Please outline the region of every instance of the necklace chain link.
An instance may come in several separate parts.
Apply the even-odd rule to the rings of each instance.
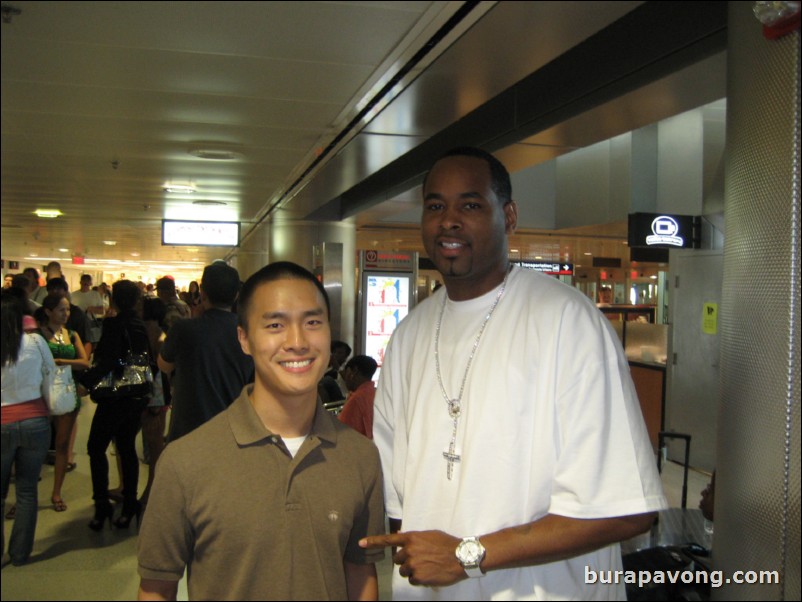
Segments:
[[[444,296],[436,326],[435,339],[435,357],[436,373],[441,392],[447,405],[449,416],[453,421],[452,433],[448,451],[442,454],[448,463],[447,470],[447,479],[452,480],[454,463],[460,461],[461,456],[455,452],[458,423],[462,410],[462,398],[473,359],[479,346],[484,331],[496,308],[501,299],[506,287],[507,279],[511,270],[507,270],[500,289],[495,299],[483,321],[472,348],[461,383],[458,396],[454,399],[449,398],[445,388],[442,376],[439,357],[439,343],[442,321],[448,297],[447,292]]]

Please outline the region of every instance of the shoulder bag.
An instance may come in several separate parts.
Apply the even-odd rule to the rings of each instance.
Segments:
[[[73,380],[71,366],[55,366],[53,370],[48,364],[41,346],[36,344],[42,357],[42,374],[43,378],[42,387],[42,392],[50,411],[51,415],[63,415],[75,410],[77,403],[76,387]]]
[[[128,351],[125,357],[118,360],[118,365],[102,378],[90,391],[90,397],[94,402],[98,403],[126,398],[150,398],[153,394],[153,376],[148,352],[134,353],[132,349],[130,338],[127,328],[124,328],[125,335],[128,345]]]

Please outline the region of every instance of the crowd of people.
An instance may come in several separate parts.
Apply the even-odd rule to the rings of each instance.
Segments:
[[[30,481],[50,455],[54,466],[52,509],[61,513],[69,508],[61,493],[66,475],[76,468],[74,445],[82,396],[89,395],[108,374],[113,374],[130,353],[146,355],[154,381],[150,393],[99,402],[92,418],[88,446],[95,513],[88,526],[97,532],[107,523],[126,530],[134,519],[138,524],[155,476],[155,467],[165,443],[167,409],[173,408],[178,417],[169,436],[173,439],[193,429],[227,407],[253,377],[253,362],[242,351],[238,340],[236,316],[231,312],[241,284],[236,270],[220,262],[206,267],[201,284],[192,281],[186,293],[178,294],[172,277],[159,278],[153,286],[121,279],[109,289],[104,282],[93,288],[92,275],[82,274],[79,290],[71,292],[57,262],[51,262],[45,270],[46,282],[43,286],[35,267],[3,278],[3,512],[6,518],[16,520],[7,559],[14,564],[25,564],[32,549],[36,515],[36,487],[31,490]],[[42,372],[44,361],[69,368],[76,387],[74,410],[49,418],[46,438],[37,436],[35,453],[23,449],[26,438],[19,448],[6,446],[15,439],[6,435],[6,426],[48,416]],[[134,440],[141,429],[149,467],[147,486],[138,498],[139,463]],[[107,450],[113,442],[116,451],[119,486],[110,490]],[[13,474],[16,485],[16,504],[5,506]],[[32,355],[37,348],[47,351],[45,359]],[[118,502],[121,509],[117,512],[112,502]],[[41,420],[31,422],[38,429]],[[26,461],[35,454],[36,462]],[[23,377],[24,387],[16,382]],[[39,360],[38,370],[31,368]]]
[[[80,392],[91,392],[127,352],[148,354],[162,385],[160,394],[98,403],[88,442],[96,514],[89,526],[98,531],[108,522],[125,529],[144,512],[138,545],[140,599],[175,600],[178,582],[187,571],[190,599],[377,599],[376,562],[392,549],[394,599],[622,599],[621,583],[590,584],[583,581],[583,567],[612,571],[622,568],[618,542],[647,530],[666,503],[624,354],[607,320],[583,294],[547,276],[510,266],[508,243],[518,215],[507,170],[495,157],[477,148],[454,149],[436,161],[425,178],[421,234],[428,255],[444,279],[444,286],[415,308],[394,333],[385,354],[378,389],[373,385],[376,361],[331,338],[329,301],[324,287],[306,268],[285,261],[263,267],[241,285],[236,270],[220,262],[206,267],[200,283],[181,296],[170,278],[160,278],[150,292],[127,280],[113,284],[109,310],[88,294],[76,308],[48,283],[33,334],[25,334],[22,317],[39,291],[3,295],[3,501],[5,505],[11,463],[16,462],[17,519],[9,546],[11,561],[19,565],[30,554],[35,526],[35,480],[44,458],[47,416],[35,378],[40,362],[72,362]],[[173,405],[165,449],[154,443],[159,469],[151,467],[146,499],[137,499],[138,464],[132,441],[141,425],[153,434],[166,427],[156,419],[167,402]],[[122,468],[121,511],[114,519],[106,449],[115,440]],[[102,328],[97,342],[69,323],[75,313],[102,315]],[[347,398],[338,420],[320,401],[338,394]],[[60,442],[75,420],[65,418]],[[58,465],[69,468],[69,446]],[[53,505],[67,505],[54,488]],[[140,304],[144,293],[159,307]]]

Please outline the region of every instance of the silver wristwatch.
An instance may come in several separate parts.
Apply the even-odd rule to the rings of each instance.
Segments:
[[[469,577],[472,578],[480,577],[484,575],[480,567],[480,565],[486,555],[486,550],[477,537],[473,536],[464,538],[457,546],[455,554],[457,559]]]

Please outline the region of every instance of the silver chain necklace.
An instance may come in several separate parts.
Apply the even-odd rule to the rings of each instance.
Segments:
[[[436,327],[435,342],[435,355],[436,373],[441,392],[447,405],[449,416],[454,421],[448,451],[442,453],[447,462],[447,479],[452,480],[454,464],[460,462],[461,456],[456,453],[456,440],[459,420],[462,408],[461,403],[472,361],[480,343],[482,335],[504,292],[510,269],[505,275],[500,289],[479,330],[468,360],[461,384],[458,397],[454,399],[450,398],[445,389],[440,367],[439,354],[439,342],[441,325],[448,296],[446,292],[444,296]]]

